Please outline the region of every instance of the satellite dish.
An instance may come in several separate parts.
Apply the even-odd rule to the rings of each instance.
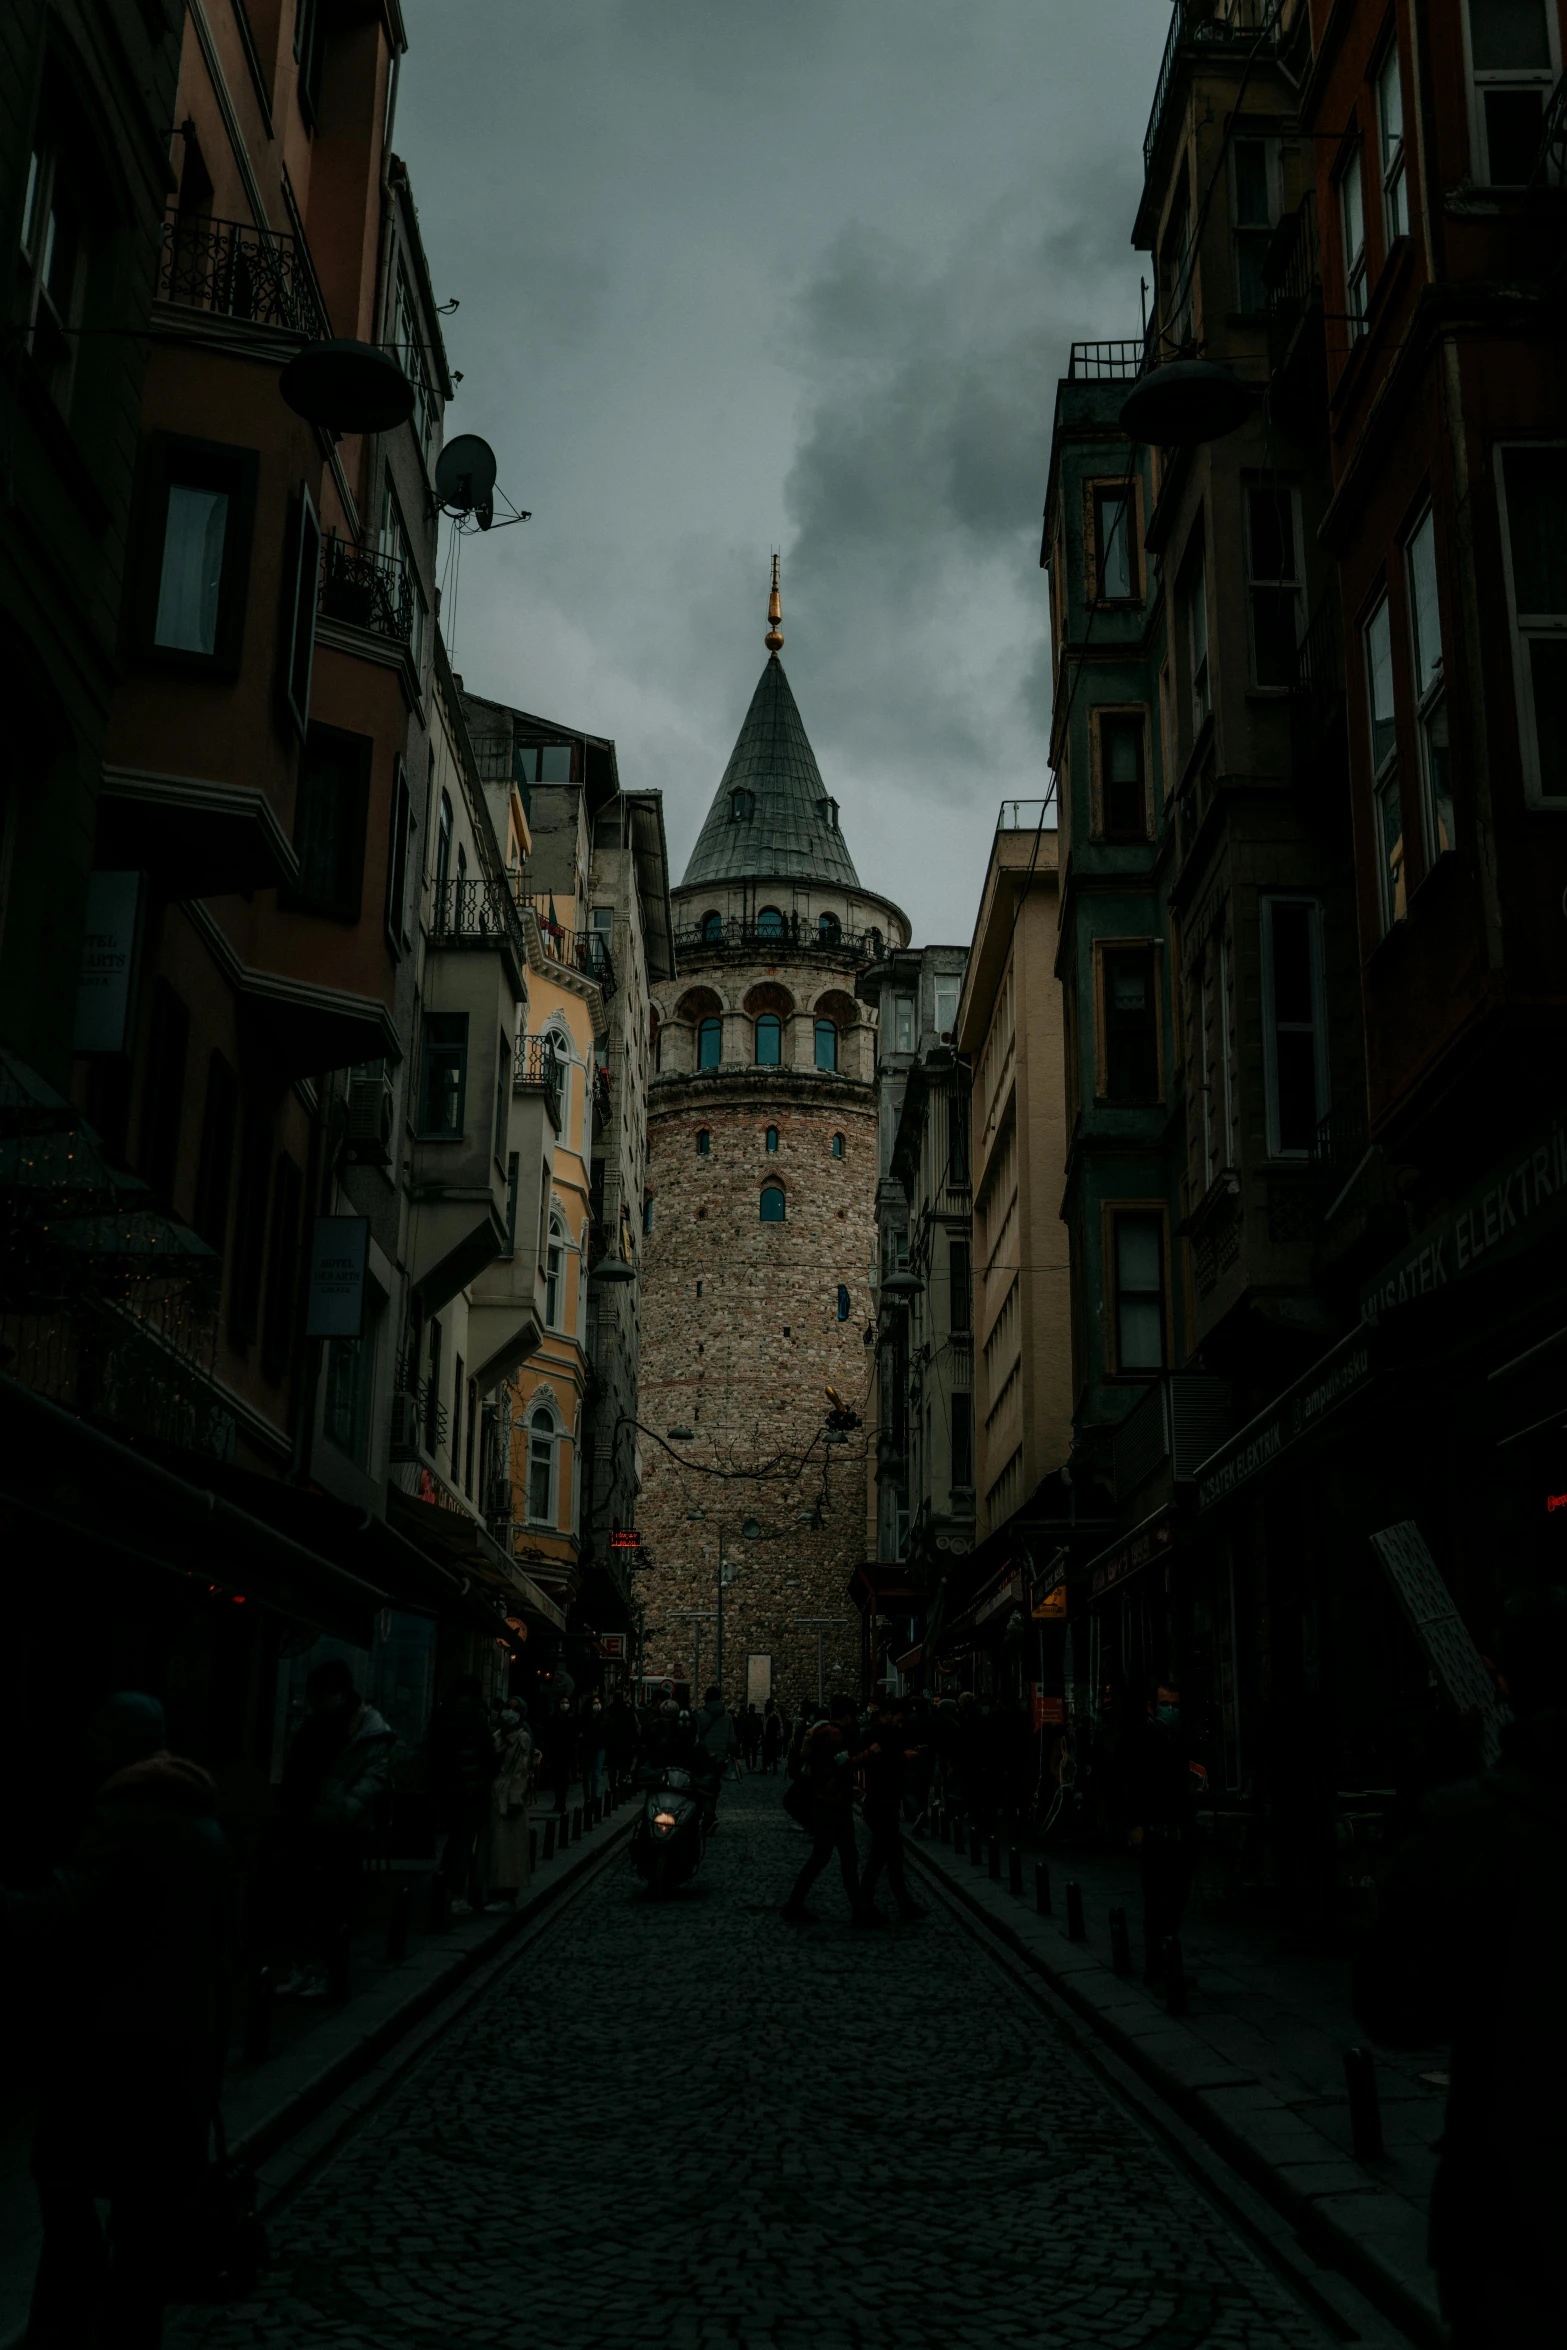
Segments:
[[[498,464],[491,446],[479,436],[467,434],[456,437],[443,448],[435,469],[435,489],[438,502],[446,508],[465,514],[478,510],[481,527],[487,528],[493,516],[493,498]]]

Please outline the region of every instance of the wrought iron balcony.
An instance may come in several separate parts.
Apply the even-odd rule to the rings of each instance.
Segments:
[[[536,1089],[543,1093],[557,1129],[560,1123],[563,1066],[552,1035],[519,1036],[516,1046],[513,1078],[514,1090]]]
[[[531,901],[538,918],[546,955],[598,982],[608,991],[614,987],[614,973],[609,936],[603,932],[567,929],[550,915],[550,899],[535,894]]]
[[[312,340],[329,334],[304,252],[291,234],[203,216],[170,214],[164,219],[157,295],[171,304],[245,322],[279,328]]]
[[[401,562],[374,551],[360,548],[332,534],[323,544],[318,608],[322,615],[407,645],[413,637],[415,608],[414,591]]]
[[[1281,218],[1270,245],[1264,266],[1268,313],[1274,320],[1300,317],[1321,294],[1320,242],[1315,191],[1308,190],[1295,210]]]
[[[524,952],[523,930],[517,901],[508,883],[464,876],[435,883],[429,928],[432,941],[476,948],[508,946],[520,957]]]
[[[1133,381],[1142,370],[1144,362],[1144,341],[1139,338],[1074,342],[1071,347],[1069,365],[1069,380],[1116,381]]]
[[[1182,51],[1194,45],[1245,50],[1277,43],[1281,0],[1177,0],[1158,78],[1154,100],[1143,142],[1145,180],[1152,171],[1155,151]]]

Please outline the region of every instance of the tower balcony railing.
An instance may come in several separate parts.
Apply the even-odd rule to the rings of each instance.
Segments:
[[[713,919],[675,929],[674,942],[678,953],[690,959],[754,956],[771,952],[776,958],[822,955],[857,968],[880,960],[889,950],[885,935],[875,927],[861,931],[846,929],[834,919],[827,926],[791,915],[780,924],[764,924],[750,918]]]
[[[156,292],[160,299],[179,307],[284,330],[313,340],[329,334],[309,266],[297,239],[289,233],[205,216],[172,212],[165,217]]]

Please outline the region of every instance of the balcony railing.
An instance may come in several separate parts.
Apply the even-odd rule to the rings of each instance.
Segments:
[[[318,608],[323,616],[368,630],[393,641],[410,644],[414,630],[414,591],[401,562],[377,552],[360,548],[334,534],[323,543]]]
[[[1071,347],[1068,380],[1131,381],[1143,370],[1144,342],[1140,338],[1074,342]]]
[[[513,1077],[514,1089],[535,1089],[544,1093],[558,1128],[563,1074],[563,1065],[552,1036],[548,1035],[519,1036],[516,1046]]]
[[[457,945],[478,947],[508,945],[520,955],[525,951],[519,907],[508,883],[479,878],[464,877],[439,881],[434,886],[430,932],[431,938]]]
[[[1265,38],[1277,42],[1280,0],[1177,0],[1143,144],[1145,179],[1149,173],[1182,48],[1190,44],[1249,49]]]
[[[1297,208],[1281,220],[1269,246],[1264,268],[1268,313],[1273,318],[1293,318],[1302,315],[1321,292],[1320,245],[1315,191],[1308,190]]]
[[[545,951],[553,959],[600,983],[607,991],[614,987],[614,973],[609,935],[595,930],[581,931],[563,927],[548,911],[550,901],[535,894],[531,901],[539,922]]]
[[[888,951],[884,934],[877,928],[854,932],[837,925],[824,932],[818,924],[792,917],[780,928],[762,927],[753,920],[736,918],[677,929],[674,940],[677,951],[693,958],[753,954],[771,949],[778,957],[829,955],[834,961],[860,968],[879,959]]]
[[[1041,798],[1005,800],[1001,804],[996,827],[998,832],[1026,832],[1055,829],[1054,811],[1056,804],[1054,794]]]
[[[257,229],[249,224],[172,213],[164,219],[157,295],[171,304],[237,320],[283,329],[313,340],[328,334],[307,262],[295,237],[285,232]]]
[[[1339,607],[1336,591],[1328,591],[1312,616],[1297,649],[1292,687],[1298,743],[1311,748],[1310,736],[1321,733],[1333,718],[1344,693],[1344,670]]]

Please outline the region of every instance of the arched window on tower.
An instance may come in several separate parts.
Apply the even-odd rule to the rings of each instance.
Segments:
[[[781,1062],[782,1031],[780,1018],[774,1014],[761,1014],[755,1022],[755,1061],[758,1066],[777,1067]]]
[[[709,1156],[711,1149],[711,1137],[710,1130],[704,1128],[697,1131],[696,1138],[696,1146],[697,1154],[701,1156]]]
[[[836,1072],[838,1065],[838,1029],[831,1020],[819,1019],[815,1023],[815,1066],[819,1071]]]
[[[779,1129],[771,1124],[765,1131],[765,1149],[770,1154],[776,1154],[779,1148]]]
[[[786,927],[782,912],[776,906],[765,906],[758,913],[756,927],[758,936],[764,938],[780,938],[784,936]]]
[[[782,1223],[785,1219],[785,1194],[780,1184],[770,1182],[763,1187],[760,1196],[760,1220],[767,1223]]]
[[[821,914],[818,924],[819,941],[826,945],[834,945],[840,942],[842,933],[840,920],[837,914],[829,911]]]
[[[749,788],[737,787],[731,792],[731,819],[736,822],[748,822],[754,817],[755,795]]]
[[[832,1137],[831,1150],[835,1158],[843,1158],[845,1154],[845,1135],[841,1132],[835,1132]]]
[[[847,1285],[839,1284],[837,1288],[836,1317],[839,1323],[847,1322],[850,1312],[850,1295]]]
[[[724,927],[723,916],[717,909],[707,911],[702,917],[700,924],[700,937],[707,942],[722,942]]]
[[[709,1016],[700,1022],[698,1030],[698,1070],[716,1069],[720,1065],[722,1045],[722,1020],[716,1016]]]

